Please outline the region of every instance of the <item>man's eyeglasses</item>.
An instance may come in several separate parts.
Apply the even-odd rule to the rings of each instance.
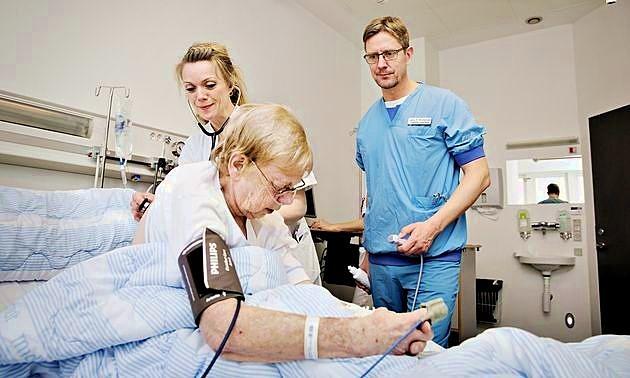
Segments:
[[[368,64],[374,64],[378,62],[380,56],[384,56],[383,57],[385,61],[390,61],[395,60],[398,56],[399,52],[404,50],[407,48],[402,48],[394,50],[387,50],[380,53],[376,53],[366,54],[363,57]]]
[[[299,180],[301,181],[295,185],[291,186],[286,186],[282,188],[278,188],[274,185],[272,181],[267,178],[267,177],[257,165],[253,160],[252,163],[260,173],[265,180],[274,191],[270,193],[277,202],[281,202],[282,199],[286,199],[290,198],[292,200],[298,190],[303,189],[306,185],[303,179]]]

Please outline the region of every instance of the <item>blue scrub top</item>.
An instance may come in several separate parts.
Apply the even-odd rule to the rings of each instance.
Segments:
[[[358,124],[356,162],[366,174],[368,199],[365,217],[364,246],[371,254],[396,253],[396,245],[387,241],[388,235],[399,233],[403,226],[428,219],[448,200],[459,184],[460,166],[484,156],[483,147],[484,128],[476,123],[465,102],[450,91],[421,83],[400,106],[391,120],[382,98],[373,105]],[[425,256],[433,257],[463,248],[467,239],[465,215],[462,215],[443,230],[436,238]]]

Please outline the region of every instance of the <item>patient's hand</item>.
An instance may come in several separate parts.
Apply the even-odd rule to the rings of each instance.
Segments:
[[[395,313],[384,308],[378,308],[370,315],[363,318],[368,321],[368,325],[364,331],[365,339],[363,345],[370,349],[364,355],[374,355],[383,353],[401,336],[415,323],[427,316],[426,308],[407,313]],[[396,355],[407,354],[416,355],[422,352],[426,346],[426,342],[433,338],[433,332],[429,323],[425,321],[420,330],[415,330],[395,347],[392,353]]]
[[[130,206],[132,214],[135,220],[138,221],[142,218],[143,214],[144,213],[140,210],[140,206],[146,197],[151,204],[155,197],[153,194],[149,193],[138,192],[134,192],[131,199]]]

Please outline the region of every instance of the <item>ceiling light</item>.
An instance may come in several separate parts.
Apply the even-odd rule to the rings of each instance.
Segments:
[[[525,20],[526,23],[530,25],[534,25],[539,23],[542,22],[543,18],[540,16],[533,16],[535,17],[531,17]]]

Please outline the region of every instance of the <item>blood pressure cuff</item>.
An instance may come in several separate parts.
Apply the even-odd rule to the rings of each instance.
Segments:
[[[244,300],[243,291],[228,248],[224,241],[218,234],[206,228],[202,237],[188,245],[181,253],[178,259],[178,263],[182,276],[183,282],[188,294],[195,323],[199,325],[201,315],[206,308],[220,301],[230,298],[235,298],[239,300]]]

